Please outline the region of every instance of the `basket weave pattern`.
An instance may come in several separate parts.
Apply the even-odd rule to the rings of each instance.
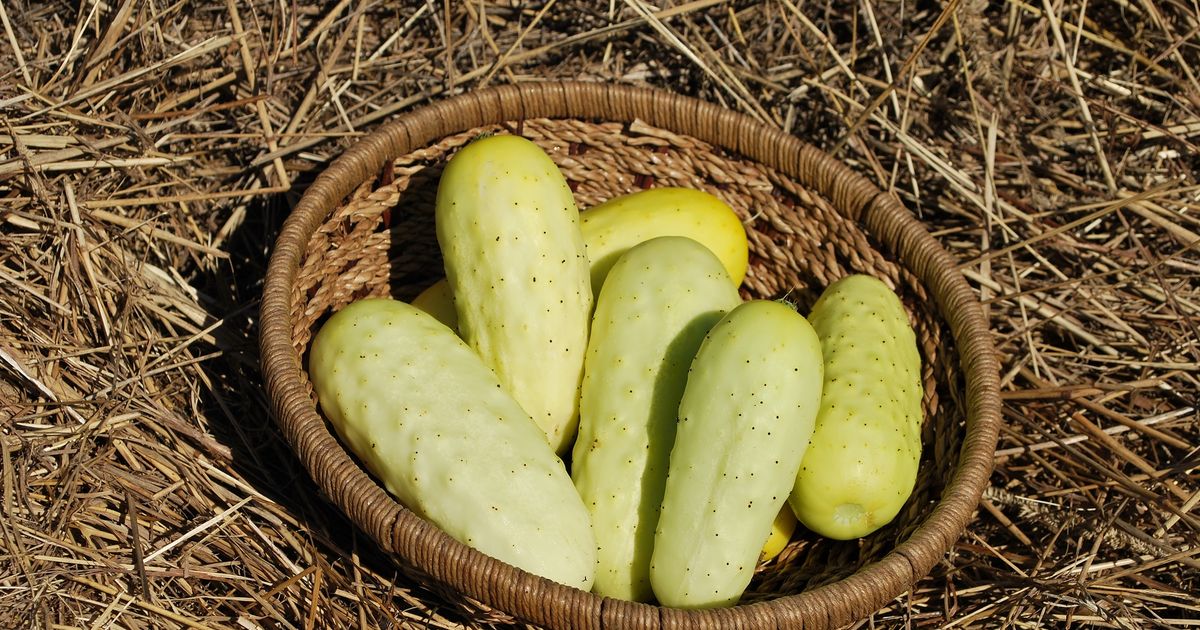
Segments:
[[[264,368],[279,420],[301,459],[333,501],[387,550],[468,596],[532,622],[555,627],[827,627],[858,619],[904,591],[939,559],[961,532],[990,470],[998,413],[994,361],[977,306],[945,255],[898,204],[834,161],[791,138],[783,142],[724,110],[655,92],[579,84],[549,84],[531,88],[500,88],[427,108],[428,129],[417,114],[363,140],[309,189],[278,242],[264,298]],[[571,185],[581,209],[646,187],[683,186],[705,190],[729,203],[744,220],[751,246],[750,267],[741,291],[745,298],[788,298],[805,313],[823,287],[848,273],[868,273],[884,280],[900,294],[916,330],[924,367],[925,449],[916,491],[896,521],[861,541],[836,543],[800,531],[781,557],[759,569],[740,606],[720,611],[688,612],[603,599],[536,578],[461,546],[396,504],[340,446],[320,416],[302,368],[308,342],[324,318],[355,299],[371,295],[409,299],[443,274],[433,229],[433,201],[442,166],[452,153],[482,132],[518,133],[538,143],[557,163]],[[694,107],[691,123],[678,125],[678,117]],[[382,147],[404,135],[408,146]],[[622,113],[641,104],[664,108]]]

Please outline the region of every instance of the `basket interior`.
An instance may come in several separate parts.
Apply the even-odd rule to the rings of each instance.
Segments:
[[[293,291],[291,317],[293,347],[305,358],[310,340],[326,317],[354,300],[368,296],[390,296],[407,301],[444,275],[434,231],[433,208],[440,171],[453,152],[483,132],[516,133],[536,142],[557,163],[571,185],[581,211],[616,196],[651,187],[680,186],[702,189],[726,201],[742,218],[750,241],[750,266],[741,290],[744,298],[788,298],[805,314],[825,286],[848,273],[867,273],[880,278],[897,291],[910,314],[923,358],[924,402],[923,456],[916,490],[899,516],[890,524],[860,541],[838,542],[823,539],[799,527],[784,553],[759,567],[742,603],[767,600],[841,579],[888,553],[928,517],[956,465],[965,431],[966,403],[953,341],[924,286],[892,257],[859,225],[841,215],[828,200],[767,166],[737,156],[698,140],[642,124],[539,118],[477,128],[441,139],[437,143],[394,159],[335,209],[308,242]]]

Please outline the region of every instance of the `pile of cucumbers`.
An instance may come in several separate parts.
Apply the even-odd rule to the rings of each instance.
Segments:
[[[475,139],[452,156],[440,177],[436,203],[436,229],[447,275],[410,304],[390,299],[361,299],[330,316],[313,340],[307,366],[321,409],[342,441],[401,503],[467,546],[542,577],[609,597],[691,609],[734,605],[747,587],[756,565],[781,550],[797,520],[815,534],[843,540],[865,536],[893,519],[913,491],[921,452],[921,361],[905,309],[891,288],[871,276],[849,275],[827,287],[806,317],[785,301],[742,300],[737,290],[748,270],[747,235],[734,210],[709,193],[685,188],[650,189],[607,201],[581,213],[562,172],[541,147],[516,135],[493,135]]]

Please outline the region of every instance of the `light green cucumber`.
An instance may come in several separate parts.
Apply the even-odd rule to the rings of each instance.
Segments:
[[[679,421],[661,508],[650,572],[653,591],[663,605],[685,608],[708,608],[735,604],[746,588],[779,511],[786,501],[812,433],[821,390],[822,368],[819,340],[809,323],[788,304],[757,299],[737,306],[711,329],[695,357],[679,409]]]
[[[653,596],[649,579],[650,558],[671,449],[674,441],[676,416],[692,359],[710,327],[741,301],[735,286],[719,260],[708,248],[689,238],[669,236],[650,239],[627,250],[613,266],[598,296],[585,363],[578,438],[573,449],[572,478],[590,513],[598,545],[598,567],[594,591],[600,595],[635,601],[650,601]]]
[[[540,429],[503,388],[491,370],[454,333],[425,312],[402,302],[376,298],[355,302],[333,315],[314,337],[307,368],[321,408],[343,442],[400,502],[462,543],[509,564],[560,583],[589,590],[595,574],[595,543],[588,514],[563,464],[548,445]]]
[[[829,538],[847,540],[866,536],[894,519],[914,489],[921,452],[922,393],[920,356],[907,314],[897,295],[884,282],[867,275],[848,275],[825,289],[808,316],[821,341],[825,367],[825,382],[814,434],[788,503],[806,528]]]
[[[578,402],[592,303],[589,268],[575,202],[567,181],[546,153],[530,141],[513,135],[495,135],[473,141],[452,156],[439,179],[435,211],[436,232],[458,320],[458,333],[496,373],[503,385],[542,428],[554,450],[561,454],[570,449],[578,421]]]

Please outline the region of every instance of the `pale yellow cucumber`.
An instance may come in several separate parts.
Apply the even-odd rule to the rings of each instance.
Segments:
[[[653,591],[662,605],[700,609],[735,604],[749,583],[772,524],[787,499],[811,436],[820,396],[823,369],[818,338],[804,317],[782,302],[755,300],[738,305],[710,330],[693,362],[679,410],[679,419],[654,545],[650,573]]]
[[[771,531],[766,542],[760,552],[759,559],[760,563],[768,561],[778,556],[788,544],[795,531],[798,521],[789,505],[783,505],[772,523]]]
[[[744,227],[733,209],[712,194],[694,189],[677,187],[647,189],[611,199],[589,209],[582,214],[582,226],[590,262],[593,289],[599,290],[609,271],[621,254],[634,245],[654,237],[671,235],[688,237],[703,244],[717,256],[735,285],[741,285],[748,267],[748,243]]]
[[[417,295],[412,301],[412,305],[428,313],[449,328],[457,332],[458,321],[452,294],[449,285],[445,279],[441,279]]]
[[[733,209],[718,198],[706,192],[684,188],[654,188],[617,197],[581,212],[581,227],[589,259],[593,293],[598,295],[607,274],[619,256],[631,246],[657,236],[684,236],[702,243],[718,257],[735,285],[741,285],[748,267],[748,243],[744,227]],[[457,328],[452,301],[452,295],[443,281],[439,281],[420,294],[412,303],[434,314],[451,328]]]
[[[454,333],[427,314],[403,302],[387,299],[370,299],[354,302],[332,316],[314,337],[307,369],[322,410],[343,442],[402,504],[466,545],[532,573],[586,590],[592,585],[595,568],[595,543],[588,514],[561,460],[551,450],[538,426],[502,387],[493,372]]]
[[[440,177],[435,210],[436,232],[457,317],[457,331],[496,373],[503,385],[542,428],[555,452],[564,453],[570,448],[578,421],[578,401],[593,297],[588,262],[573,195],[565,179],[549,156],[533,142],[513,135],[497,135],[475,140],[455,153]]]
[[[821,341],[825,366],[825,378],[821,405],[809,450],[799,472],[789,502],[800,522],[811,531],[835,539],[853,539],[867,535],[894,519],[914,489],[921,452],[921,363],[914,334],[903,306],[896,294],[880,280],[866,275],[850,275],[830,285],[813,306],[809,318]]]
[[[675,433],[676,417],[692,360],[709,328],[740,302],[736,288],[717,257],[702,244],[685,237],[668,236],[654,238],[631,247],[613,266],[597,300],[585,365],[578,438],[573,449],[572,478],[591,515],[597,540],[598,566],[594,591],[600,595],[643,602],[653,599],[648,572],[657,518]]]

